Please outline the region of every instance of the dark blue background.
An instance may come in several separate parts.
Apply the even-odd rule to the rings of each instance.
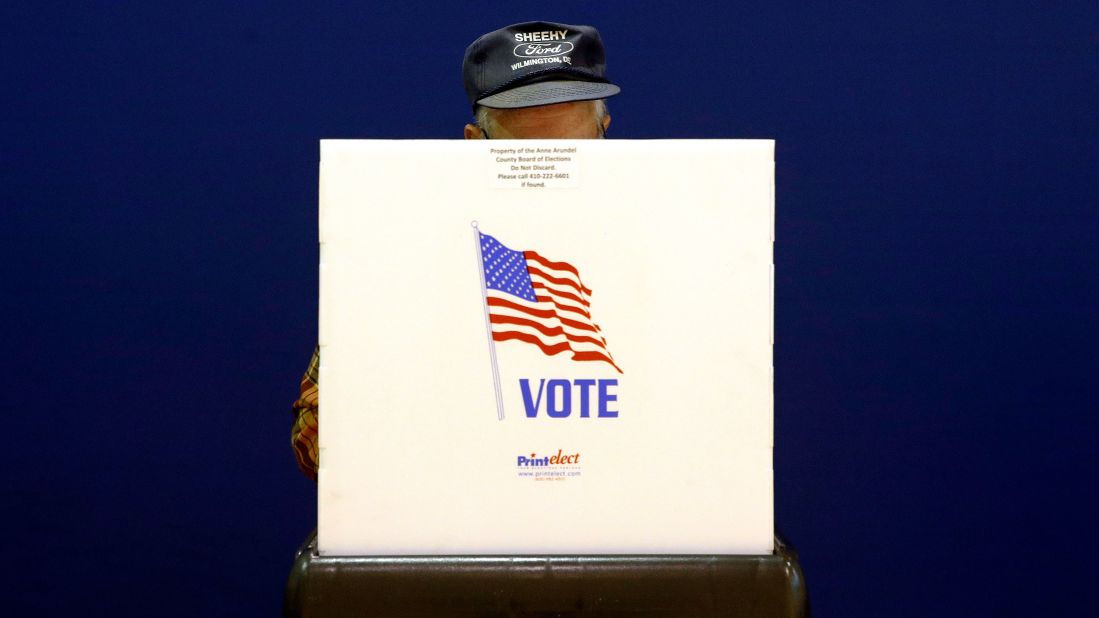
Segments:
[[[0,177],[6,394],[3,455],[8,513],[5,606],[37,615],[276,615],[294,548],[315,524],[315,486],[298,473],[289,447],[290,405],[316,333],[316,175],[319,138],[459,138],[468,113],[457,70],[464,45],[486,30],[530,18],[596,24],[609,47],[610,73],[624,91],[611,102],[613,138],[777,138],[776,517],[778,527],[800,550],[816,616],[1073,615],[1094,604],[1095,360],[1099,217],[1096,200],[1099,4],[1087,3],[743,3],[592,2],[319,3],[315,6],[257,3],[4,3],[3,8]]]

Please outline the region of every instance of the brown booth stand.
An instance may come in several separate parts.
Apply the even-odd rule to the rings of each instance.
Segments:
[[[788,618],[808,616],[808,597],[797,554],[776,535],[773,555],[577,555],[333,557],[317,555],[315,533],[299,549],[285,590],[284,613],[285,617],[328,618],[350,616],[439,617],[569,617],[606,616],[703,617],[731,616]]]

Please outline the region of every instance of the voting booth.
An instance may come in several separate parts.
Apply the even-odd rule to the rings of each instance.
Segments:
[[[484,614],[517,603],[533,612],[645,612],[706,607],[728,616],[721,601],[755,608],[754,615],[798,615],[804,608],[804,589],[795,555],[773,536],[773,141],[764,140],[538,140],[420,141],[325,140],[320,145],[320,417],[317,534],[300,551],[287,597],[288,614],[306,615],[311,602],[355,599],[359,608],[396,615]],[[416,591],[424,613],[401,613],[399,597]],[[339,593],[337,572],[363,583]],[[521,591],[537,580],[538,595]],[[645,588],[659,582],[664,596]]]

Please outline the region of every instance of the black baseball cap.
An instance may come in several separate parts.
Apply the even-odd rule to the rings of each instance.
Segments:
[[[618,94],[620,89],[606,78],[604,49],[599,32],[594,27],[541,21],[531,21],[512,25],[483,35],[467,48],[463,59],[462,70],[464,86],[472,107],[479,105],[492,108],[522,108],[566,102],[601,99]]]

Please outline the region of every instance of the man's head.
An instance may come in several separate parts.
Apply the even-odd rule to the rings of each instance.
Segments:
[[[547,22],[528,22],[509,26],[482,36],[467,48],[462,67],[464,85],[474,113],[475,123],[465,125],[466,139],[579,138],[601,138],[611,122],[603,99],[618,93],[620,89],[606,79],[604,50],[598,31],[591,27]]]

